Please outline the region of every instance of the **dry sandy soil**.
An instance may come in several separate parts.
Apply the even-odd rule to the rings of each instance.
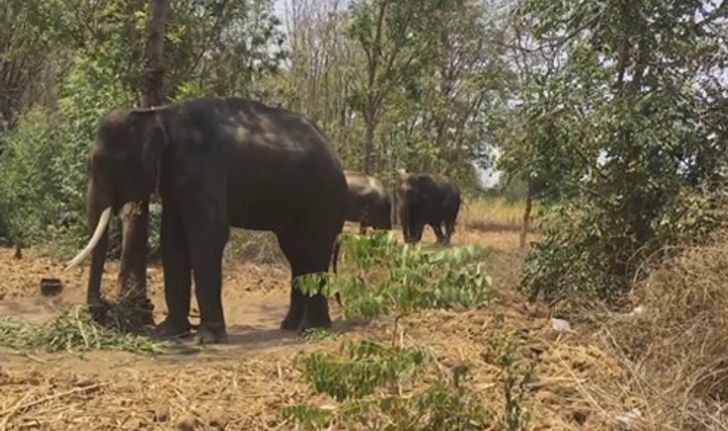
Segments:
[[[60,353],[22,354],[0,350],[0,429],[86,430],[99,429],[296,429],[280,416],[283,406],[304,401],[327,402],[312,393],[293,360],[300,351],[338,350],[342,342],[363,337],[382,339],[391,338],[392,322],[385,318],[373,322],[343,321],[333,301],[334,329],[341,332],[340,338],[307,343],[302,337],[277,329],[288,303],[289,275],[287,267],[279,263],[255,264],[228,258],[225,264],[224,303],[231,341],[225,346],[206,347],[194,353],[173,352],[155,356],[142,356],[124,352]],[[579,395],[579,384],[598,374],[608,380],[620,372],[616,364],[597,350],[575,341],[576,334],[558,334],[549,326],[549,317],[510,292],[521,269],[516,232],[457,232],[454,244],[477,244],[489,250],[485,268],[492,274],[499,299],[486,309],[456,312],[435,311],[409,316],[402,324],[408,345],[425,345],[435,351],[444,364],[469,363],[473,371],[473,386],[494,411],[502,410],[501,369],[483,356],[493,338],[505,336],[517,337],[524,355],[532,359],[536,381],[527,403],[532,419],[528,429],[614,429],[615,422],[595,409],[591,401]],[[13,260],[11,249],[0,249],[0,317],[10,316],[40,322],[53,317],[61,309],[84,301],[86,268],[63,273],[63,263],[38,256],[29,249],[22,260]],[[158,322],[164,315],[161,269],[155,264],[149,269],[149,282]],[[41,277],[59,277],[65,286],[61,294],[51,299],[41,296],[38,288]],[[117,267],[108,262],[104,285],[113,286]],[[429,231],[423,242],[434,242]]]

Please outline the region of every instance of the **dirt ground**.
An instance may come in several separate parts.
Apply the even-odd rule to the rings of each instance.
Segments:
[[[334,329],[342,333],[339,338],[307,343],[301,336],[277,329],[288,304],[289,275],[287,267],[280,263],[258,264],[227,260],[224,270],[224,306],[230,334],[229,344],[205,348],[196,352],[173,352],[152,357],[120,352],[18,354],[0,351],[0,429],[78,430],[83,429],[295,429],[281,417],[282,407],[294,403],[315,400],[293,361],[300,351],[337,350],[343,341],[364,337],[387,339],[391,336],[392,323],[386,318],[372,322],[343,321],[333,300]],[[489,250],[485,267],[492,276],[500,299],[487,309],[458,312],[428,312],[408,317],[402,324],[409,344],[432,347],[445,363],[467,362],[473,367],[474,387],[497,407],[504,403],[499,388],[500,368],[481,358],[489,342],[501,335],[521,337],[526,354],[547,359],[537,362],[538,389],[528,400],[532,410],[530,429],[613,429],[606,417],[591,407],[589,401],[578,396],[577,384],[584,375],[619,373],[616,365],[592,367],[588,358],[602,354],[586,345],[565,345],[563,339],[577,336],[553,332],[546,314],[525,303],[510,290],[516,284],[523,260],[517,250],[517,232],[457,232],[453,244],[477,244]],[[0,248],[0,317],[11,316],[42,323],[67,306],[84,302],[87,267],[63,273],[63,263],[37,256],[29,249],[22,260],[12,260],[13,250]],[[161,267],[153,264],[149,270],[149,284],[158,322],[164,315]],[[59,277],[65,287],[60,295],[49,300],[39,294],[39,282],[42,277]],[[118,270],[115,263],[107,263],[104,286],[112,286]],[[435,242],[430,231],[423,242]],[[601,363],[610,363],[608,358],[598,358]]]

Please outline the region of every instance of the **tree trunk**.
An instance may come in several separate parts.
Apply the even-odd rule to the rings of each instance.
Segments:
[[[368,175],[372,175],[374,170],[374,147],[374,131],[376,124],[373,118],[372,114],[367,120],[365,125],[364,154],[364,172]]]
[[[14,259],[22,259],[22,242],[20,238],[16,238],[15,243],[14,255]]]
[[[126,295],[135,301],[147,301],[146,278],[148,247],[149,198],[137,202],[131,203],[125,206],[123,217],[123,238],[119,282],[121,294]],[[165,97],[163,85],[164,72],[163,51],[166,19],[169,6],[169,0],[149,0],[149,18],[147,23],[144,62],[144,72],[142,80],[142,107],[151,107],[165,104]],[[151,320],[151,311],[147,317]]]
[[[147,107],[158,106],[165,103],[165,97],[163,84],[164,72],[163,51],[166,19],[169,6],[169,0],[150,0],[149,7],[149,19],[147,25],[142,96],[142,106]]]
[[[522,225],[519,240],[519,247],[521,250],[525,249],[526,245],[531,215],[532,207],[533,181],[530,175],[527,179],[527,193]]]

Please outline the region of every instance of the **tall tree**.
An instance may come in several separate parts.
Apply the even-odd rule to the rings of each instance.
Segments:
[[[399,1],[387,0],[362,0],[352,4],[351,9],[352,18],[350,33],[359,42],[359,46],[365,57],[365,65],[357,82],[352,100],[355,107],[363,117],[365,128],[363,142],[363,170],[367,173],[372,173],[376,168],[375,147],[374,142],[376,130],[380,122],[386,100],[394,88],[412,73],[422,48],[433,38],[424,31],[424,19],[438,7],[437,1],[408,0]]]
[[[576,288],[609,297],[628,288],[643,260],[656,250],[695,230],[705,229],[710,214],[682,197],[703,190],[720,190],[728,161],[728,148],[725,99],[728,91],[722,68],[728,58],[728,35],[724,32],[728,13],[725,1],[672,0],[657,2],[617,1],[613,2],[528,0],[521,5],[515,19],[533,44],[525,50],[538,53],[546,48],[552,54],[510,102],[512,117],[518,120],[503,135],[510,144],[504,154],[512,173],[545,182],[544,202],[555,217],[527,267],[524,283],[534,294],[557,295]]]
[[[146,268],[148,251],[149,199],[144,200],[128,204],[124,207],[123,218],[124,241],[122,245],[121,267],[119,274],[119,282],[122,294],[126,293],[134,300],[146,299]],[[142,107],[148,108],[162,105],[166,102],[164,92],[164,66],[163,51],[165,35],[165,27],[169,5],[169,0],[149,0],[149,13],[147,25],[142,88]],[[146,317],[151,321],[151,313]]]

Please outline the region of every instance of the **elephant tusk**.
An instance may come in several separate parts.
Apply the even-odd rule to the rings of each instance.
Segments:
[[[91,253],[98,243],[107,227],[111,213],[111,207],[107,207],[102,213],[99,220],[95,231],[86,247],[75,257],[67,263],[66,271],[78,265],[82,261]]]

